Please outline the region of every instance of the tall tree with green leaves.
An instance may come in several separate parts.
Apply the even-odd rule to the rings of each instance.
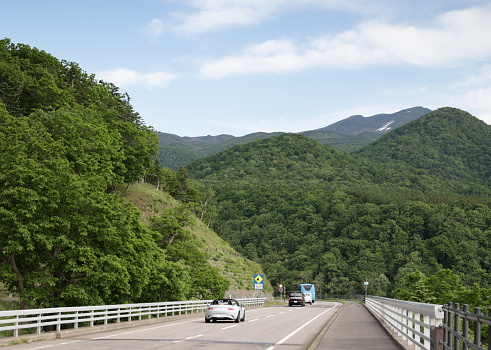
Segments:
[[[129,301],[140,294],[147,283],[155,262],[164,258],[151,233],[141,226],[138,214],[134,208],[122,202],[118,197],[106,194],[93,184],[93,179],[80,176],[73,169],[74,164],[65,157],[70,148],[60,140],[56,140],[36,118],[11,117],[0,103],[0,153],[2,157],[0,169],[0,276],[8,289],[19,294],[23,307],[44,307],[68,305],[81,305]]]

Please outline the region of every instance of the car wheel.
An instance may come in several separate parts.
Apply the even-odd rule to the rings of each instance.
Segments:
[[[205,323],[210,323],[210,319],[206,318],[205,319]]]
[[[240,321],[240,312],[239,312],[236,319],[235,320],[234,319],[235,323],[239,323]]]
[[[245,310],[241,319],[241,321],[245,321]]]

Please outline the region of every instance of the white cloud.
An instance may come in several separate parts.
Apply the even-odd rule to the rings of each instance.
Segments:
[[[151,21],[144,27],[143,32],[145,35],[153,39],[155,39],[159,37],[163,34],[165,30],[164,25],[162,20],[158,19],[154,19]]]
[[[268,72],[286,72],[318,67],[331,68],[359,68],[371,65],[389,65],[406,64],[427,67],[455,66],[470,61],[476,62],[491,58],[491,36],[484,34],[491,32],[491,5],[463,10],[448,12],[436,18],[432,25],[425,27],[391,24],[376,21],[366,22],[352,30],[343,32],[333,36],[327,36],[308,39],[304,45],[296,45],[290,40],[273,40],[246,47],[240,55],[229,56],[202,65],[201,73],[204,77],[218,79],[233,75]]]
[[[463,80],[455,83],[452,87],[454,88],[467,87],[472,87],[479,86],[484,84],[491,85],[491,65],[486,64],[479,68],[479,72],[477,74],[473,73],[465,75]]]
[[[141,85],[150,88],[159,87],[163,87],[172,80],[176,78],[176,76],[166,72],[157,72],[142,74],[132,70],[124,68],[118,68],[118,69],[99,72],[97,76],[106,81],[111,82],[120,87],[124,86],[135,85]]]
[[[277,13],[312,7],[318,9],[331,9],[362,14],[380,14],[388,9],[398,5],[390,0],[380,0],[375,2],[372,0],[352,0],[348,1],[340,0],[187,0],[187,3],[196,10],[191,13],[178,12],[172,15],[181,23],[174,28],[178,32],[189,34],[195,34],[230,27],[240,27],[258,23],[274,17]]]
[[[174,16],[182,23],[174,28],[176,31],[190,34],[198,33],[231,26],[242,26],[257,23],[267,18],[283,4],[289,0],[270,0],[266,1],[262,0],[196,0],[191,3],[193,7],[198,10],[190,14],[184,13],[174,13]]]

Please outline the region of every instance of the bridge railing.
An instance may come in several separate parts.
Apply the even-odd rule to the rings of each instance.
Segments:
[[[488,309],[488,314],[484,315],[479,307],[475,307],[472,313],[470,312],[467,304],[462,305],[462,310],[459,303],[449,303],[443,306],[445,317],[443,328],[442,344],[441,349],[483,349],[482,344],[483,340],[481,336],[481,332],[485,326],[487,329],[487,339],[484,339],[488,349],[490,349],[491,343],[491,308]]]
[[[431,331],[442,326],[444,318],[443,305],[421,303],[398,300],[372,296],[365,297],[365,306],[385,322],[388,326],[406,341],[418,348],[423,349],[430,349],[432,340]]]
[[[0,337],[12,336],[17,338],[24,329],[30,334],[40,334],[47,328],[58,331],[62,329],[77,329],[80,327],[92,327],[101,324],[128,322],[138,320],[193,313],[203,312],[206,307],[213,300],[200,300],[198,301],[181,301],[114,305],[92,306],[57,308],[32,309],[20,310],[0,311]],[[243,298],[237,300],[245,306],[261,306],[265,304],[266,298]]]

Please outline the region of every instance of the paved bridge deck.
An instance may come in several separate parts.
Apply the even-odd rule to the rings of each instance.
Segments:
[[[358,349],[399,350],[406,348],[398,343],[369,311],[362,305],[358,303],[350,303],[339,311],[332,323],[325,328],[324,334],[315,341],[311,349],[321,350],[328,349],[349,349],[351,350]]]

